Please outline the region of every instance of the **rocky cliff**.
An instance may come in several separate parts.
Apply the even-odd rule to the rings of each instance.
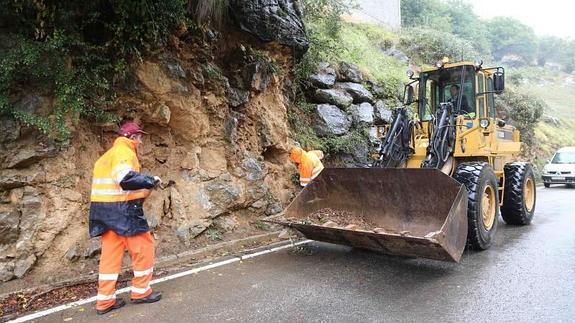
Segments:
[[[296,3],[291,0],[234,1],[238,15],[233,23],[218,31],[207,29],[182,30],[173,36],[167,48],[150,54],[133,66],[131,75],[118,91],[119,97],[111,112],[123,118],[137,120],[150,133],[139,152],[144,172],[160,176],[168,186],[154,191],[145,204],[145,212],[156,239],[158,256],[169,255],[220,239],[247,236],[266,229],[257,223],[258,219],[280,212],[292,197],[296,188],[290,179],[296,170],[287,157],[291,142],[287,118],[291,85],[290,77],[295,58],[307,49],[305,31]],[[80,122],[72,126],[73,138],[69,144],[62,145],[11,119],[1,118],[0,126],[0,282],[25,277],[32,283],[49,282],[96,270],[99,241],[88,237],[87,226],[92,163],[109,147],[116,136],[117,125]],[[41,93],[29,93],[16,99],[18,109],[41,114],[53,107],[52,98]]]

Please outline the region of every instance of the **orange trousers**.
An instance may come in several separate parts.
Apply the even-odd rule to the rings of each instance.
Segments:
[[[116,283],[121,270],[122,262],[125,250],[128,250],[132,261],[132,265],[134,276],[132,280],[131,295],[132,300],[146,297],[153,292],[149,284],[153,274],[154,256],[155,258],[154,243],[151,234],[147,232],[132,236],[120,236],[111,230],[107,230],[101,237],[101,254],[99,268],[99,283],[96,307],[100,311],[112,306],[115,302]]]

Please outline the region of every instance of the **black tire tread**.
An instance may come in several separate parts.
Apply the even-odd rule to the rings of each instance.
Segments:
[[[480,210],[480,205],[482,196],[482,192],[478,192],[479,188],[481,174],[484,169],[490,167],[488,163],[484,162],[471,162],[467,163],[463,163],[458,166],[453,176],[457,181],[466,186],[468,193],[468,208],[467,212],[468,218],[468,229],[467,244],[468,248],[476,250],[484,250],[489,248],[491,243],[486,244],[481,242],[481,238],[479,230],[482,225],[476,215]],[[496,194],[498,194],[497,187],[495,187]],[[497,221],[497,213],[496,217],[495,221]],[[496,228],[492,228],[493,231]]]
[[[529,163],[521,162],[516,162],[514,163],[506,164],[504,168],[505,174],[505,188],[503,202],[501,209],[501,213],[504,220],[507,224],[518,225],[527,225],[531,223],[535,207],[529,212],[525,209],[524,202],[524,184],[526,176],[532,177],[533,182],[535,185],[532,168]]]

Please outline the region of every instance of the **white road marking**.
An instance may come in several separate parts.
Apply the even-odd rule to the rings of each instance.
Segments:
[[[303,244],[309,243],[311,240],[302,241],[273,248],[225,260],[175,274],[153,280],[149,283],[151,285],[179,278],[211,269],[219,267],[236,262],[279,251],[285,249]],[[96,296],[89,298],[69,303],[18,318],[8,322],[24,322],[42,317],[71,308],[89,303],[96,302]],[[126,293],[131,291],[131,286],[126,287],[116,291],[116,295]]]

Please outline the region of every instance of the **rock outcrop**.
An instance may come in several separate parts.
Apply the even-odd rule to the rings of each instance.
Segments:
[[[261,232],[253,223],[256,219],[278,213],[293,198],[295,187],[290,176],[297,171],[288,154],[291,143],[287,114],[289,99],[284,94],[284,88],[290,85],[289,72],[294,64],[292,49],[301,54],[307,47],[305,31],[294,2],[287,0],[265,1],[233,1],[241,27],[266,43],[262,43],[244,34],[228,38],[224,34],[214,38],[206,34],[214,32],[197,30],[173,40],[175,50],[144,58],[120,89],[117,104],[111,111],[120,117],[137,121],[149,132],[138,152],[143,172],[160,176],[169,187],[154,190],[144,205],[146,216],[156,238],[158,257],[168,256],[211,241],[203,234],[209,229],[216,230],[223,236],[240,237]],[[29,275],[36,283],[51,282],[96,270],[100,239],[89,239],[87,227],[92,166],[99,156],[110,147],[116,136],[117,125],[90,123],[71,129],[73,136],[68,145],[60,145],[39,134],[36,130],[2,117],[0,121],[0,266],[0,282]],[[54,104],[50,98],[28,95],[19,101],[18,109],[50,112]]]
[[[293,49],[297,57],[301,57],[307,50],[309,46],[304,24],[301,18],[302,14],[297,0],[255,0],[249,1],[235,0],[231,2],[233,15],[242,30],[253,35],[263,42],[275,42]]]

